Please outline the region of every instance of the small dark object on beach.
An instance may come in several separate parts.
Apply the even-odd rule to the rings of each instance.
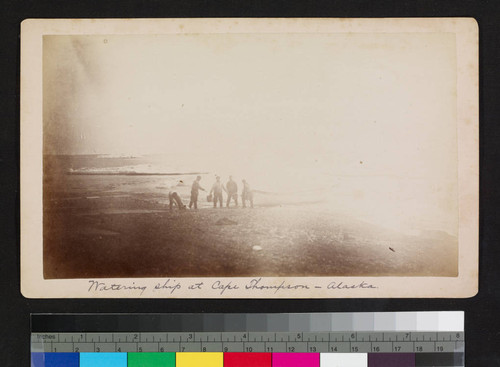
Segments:
[[[219,225],[234,225],[238,224],[237,222],[229,219],[225,217],[220,219],[214,224]]]
[[[389,248],[392,252],[396,252],[393,248],[389,247]]]

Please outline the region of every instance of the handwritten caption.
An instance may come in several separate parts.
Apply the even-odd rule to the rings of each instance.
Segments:
[[[244,292],[253,294],[264,293],[276,295],[280,293],[292,291],[323,290],[330,291],[348,290],[369,289],[378,289],[376,285],[363,281],[359,281],[352,283],[341,281],[331,281],[327,285],[323,285],[304,283],[295,283],[291,281],[274,279],[268,280],[261,278],[254,278],[249,280],[241,281],[222,279],[207,281],[203,281],[200,279],[183,280],[169,278],[162,281],[142,284],[137,281],[126,283],[91,280],[88,281],[88,292],[103,292],[107,293],[118,292],[125,292],[129,294],[142,296],[151,292],[156,295],[159,292],[173,296],[187,292],[207,291],[222,296],[230,296],[231,294]]]

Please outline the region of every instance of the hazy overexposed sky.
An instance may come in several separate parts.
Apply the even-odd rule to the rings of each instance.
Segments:
[[[393,225],[402,217],[413,223],[424,220],[434,223],[445,223],[449,233],[456,233],[457,217],[456,54],[454,33],[382,33],[292,34],[219,34],[91,36],[45,36],[43,64],[44,152],[52,154],[117,154],[138,155],[160,153],[180,167],[248,178],[254,187],[273,190],[312,189],[332,184],[336,177],[361,177],[345,180],[346,197],[331,196],[332,208],[345,207]]]
[[[62,36],[44,36],[44,144],[46,153],[67,154],[136,154],[165,153],[181,160],[183,156],[198,157],[203,162],[229,167],[294,167],[307,173],[332,167],[345,174],[385,174],[424,177],[450,177],[456,174],[456,79],[454,34],[194,34],[190,35]]]

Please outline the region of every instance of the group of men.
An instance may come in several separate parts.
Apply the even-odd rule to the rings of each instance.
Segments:
[[[238,186],[231,176],[225,186],[218,175],[214,184],[213,184],[209,194],[209,199],[211,196],[213,203],[213,207],[216,208],[218,203],[221,208],[223,207],[223,192],[226,192],[227,198],[226,207],[229,207],[231,200],[234,200],[236,206],[238,206]],[[197,176],[196,180],[193,183],[191,189],[191,195],[189,208],[197,209],[197,205],[199,190],[206,191],[200,184],[201,176]],[[241,196],[242,200],[242,206],[246,208],[246,202],[249,201],[251,207],[253,208],[253,193],[248,183],[243,178],[242,182],[243,188]]]
[[[208,198],[208,200],[213,202],[213,207],[217,208],[217,202],[222,209],[223,205],[223,192],[227,193],[227,198],[226,207],[229,207],[231,200],[234,200],[236,206],[238,206],[238,185],[230,175],[226,185],[222,184],[220,177],[217,175],[216,180],[211,189]],[[191,187],[191,192],[189,208],[197,209],[198,198],[200,190],[205,191],[205,190],[200,184],[202,177],[198,175]],[[243,187],[241,195],[242,205],[245,209],[247,200],[250,204],[253,209],[253,192],[244,178],[242,181]],[[171,210],[175,205],[180,209],[184,209],[186,208],[177,192],[170,191],[169,194],[169,205]]]

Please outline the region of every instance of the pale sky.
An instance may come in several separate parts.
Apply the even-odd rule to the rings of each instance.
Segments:
[[[456,174],[456,75],[454,34],[212,34],[208,35],[108,36],[44,36],[44,153],[67,154],[139,154],[164,153],[179,159],[197,159],[201,162],[235,169],[243,165],[261,170],[288,169],[310,173],[332,168],[344,174],[376,174],[430,178],[454,178]]]
[[[124,154],[128,155],[165,154],[167,163],[189,170],[198,170],[249,179],[253,187],[278,191],[309,189],[333,185],[340,176],[345,178],[336,188],[345,194],[324,198],[334,208],[345,207],[347,212],[369,215],[376,220],[393,225],[402,219],[412,222],[447,223],[448,233],[455,233],[457,220],[456,52],[454,35],[445,33],[369,34],[224,34],[89,36],[44,36],[44,66],[44,152],[54,154]]]

